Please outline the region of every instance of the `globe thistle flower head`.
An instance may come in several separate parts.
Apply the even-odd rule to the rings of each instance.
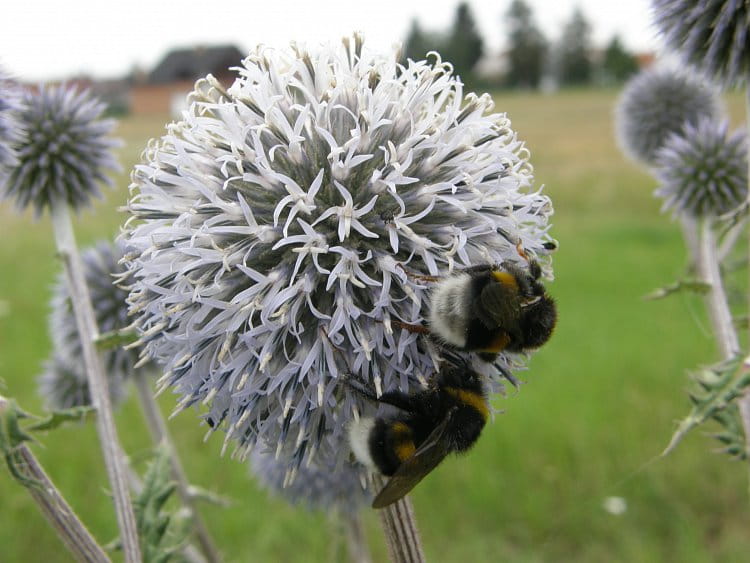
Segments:
[[[126,272],[124,266],[119,263],[123,255],[121,247],[108,241],[101,241],[93,246],[82,251],[81,256],[83,262],[85,278],[89,289],[97,325],[101,334],[128,328],[131,322],[128,316],[127,291],[116,284],[116,280],[122,277]],[[77,325],[64,275],[60,274],[53,289],[50,318],[50,330],[56,355],[67,365],[75,365],[81,362],[83,351]],[[139,361],[139,352],[134,349],[127,349],[117,346],[105,350],[103,354],[104,368],[109,378],[123,380],[132,375],[136,369],[150,369],[147,365],[136,367]]]
[[[147,353],[167,369],[161,383],[181,394],[179,409],[201,402],[208,406],[207,420],[212,429],[223,425],[243,456],[257,442],[278,445],[275,455],[290,466],[346,460],[345,428],[358,408],[374,410],[342,385],[342,374],[349,372],[381,390],[410,387],[429,378],[437,365],[421,337],[393,327],[392,319],[418,323],[426,316],[429,289],[406,272],[440,275],[476,263],[522,262],[517,247],[540,259],[550,276],[548,220],[553,210],[549,199],[531,186],[533,179],[527,151],[505,114],[493,113],[490,96],[464,95],[462,85],[442,61],[398,63],[397,56],[371,53],[357,36],[310,51],[297,46],[281,52],[259,48],[244,60],[236,82],[227,90],[210,77],[197,83],[182,120],[169,126],[167,136],[150,144],[142,164],[134,169],[125,239],[131,281],[130,305]],[[515,360],[504,355],[500,360],[509,366]]]
[[[649,165],[653,164],[657,152],[671,134],[680,131],[686,123],[696,123],[702,116],[715,117],[720,113],[720,104],[718,94],[705,80],[687,71],[664,67],[644,70],[629,80],[618,100],[615,115],[615,122],[618,141],[623,151],[631,158]]]
[[[45,401],[47,407],[53,410],[58,410],[91,405],[91,398],[87,379],[83,369],[82,359],[78,359],[77,363],[70,364],[55,354],[51,359],[45,362],[42,373],[38,379],[39,394]],[[119,405],[125,398],[127,392],[120,377],[109,377],[107,381],[110,398],[113,405]]]
[[[748,80],[750,73],[750,3],[746,0],[652,0],[652,9],[656,26],[663,35],[667,45],[678,53],[686,63],[692,64],[725,86],[739,85]]]
[[[15,87],[7,74],[0,67],[0,179],[7,175],[9,168],[17,164],[16,150],[15,145],[21,139],[20,126],[16,117],[16,113],[19,109],[18,98],[18,94]]]
[[[736,210],[746,201],[748,188],[747,167],[747,140],[743,131],[737,131],[728,137],[728,123],[704,118],[694,125],[688,123],[682,133],[673,134],[656,155],[655,173],[660,185],[654,194],[664,199],[664,209],[694,217],[719,216]]]
[[[65,203],[77,210],[88,203],[93,196],[100,196],[98,182],[112,183],[105,172],[120,170],[112,151],[120,142],[108,137],[115,125],[114,120],[100,118],[106,106],[85,92],[66,86],[41,86],[38,92],[26,91],[21,95],[21,108],[18,114],[22,137],[16,144],[17,165],[11,170],[1,195],[5,198],[15,198],[19,210],[33,205],[37,217],[55,202]]]
[[[334,509],[351,514],[368,505],[372,500],[372,493],[367,485],[363,486],[359,466],[347,461],[339,467],[333,466],[302,465],[295,473],[295,478],[291,478],[292,474],[286,465],[276,458],[273,451],[262,452],[260,447],[253,451],[250,458],[252,471],[257,477],[262,485],[273,493],[283,498],[292,504],[304,506],[312,510],[325,510]]]

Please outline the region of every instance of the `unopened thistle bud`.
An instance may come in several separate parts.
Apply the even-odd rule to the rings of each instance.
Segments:
[[[85,92],[78,92],[73,88],[62,86],[42,86],[39,91],[26,91],[22,95],[18,119],[21,130],[21,137],[16,144],[17,165],[11,169],[1,193],[4,198],[14,198],[19,209],[33,206],[37,216],[56,202],[67,204],[76,210],[88,204],[92,197],[100,195],[98,182],[112,183],[104,172],[120,169],[111,150],[120,143],[108,137],[115,124],[114,120],[101,118],[105,106]]]
[[[750,3],[746,0],[652,0],[652,9],[656,26],[662,33],[667,45],[678,53],[686,63],[692,64],[725,86],[737,85],[747,81],[750,77]]]
[[[687,71],[669,68],[646,69],[628,81],[618,101],[615,117],[616,130],[620,146],[629,157],[649,165],[653,165],[657,152],[671,134],[680,132],[686,123],[695,124],[701,117],[717,117],[719,113],[719,102],[718,93],[708,84],[706,80]]]
[[[689,123],[681,133],[674,134],[668,138],[664,146],[656,153],[655,174],[661,186],[654,193],[664,199],[664,208],[679,214],[685,214],[696,217],[717,216],[732,212],[746,201],[748,188],[747,167],[747,143],[744,131],[737,131],[728,136],[728,123],[703,118],[694,125]]]

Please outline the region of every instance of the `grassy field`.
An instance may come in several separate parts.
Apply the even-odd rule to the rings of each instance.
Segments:
[[[647,303],[641,296],[681,275],[686,262],[678,225],[658,212],[660,203],[652,197],[653,180],[623,158],[614,143],[612,117],[616,91],[583,91],[550,96],[519,94],[497,96],[497,110],[508,112],[520,137],[527,140],[538,179],[555,202],[554,235],[562,245],[555,258],[556,281],[548,287],[559,303],[560,324],[550,343],[533,358],[522,389],[494,402],[503,410],[468,457],[449,460],[412,493],[429,561],[742,561],[748,555],[750,516],[746,467],[711,452],[716,444],[696,431],[667,459],[654,459],[668,442],[675,421],[688,411],[685,370],[717,359],[700,299],[687,297]],[[324,515],[296,509],[258,489],[244,464],[219,456],[221,436],[203,443],[196,411],[186,411],[169,422],[194,483],[235,500],[230,508],[207,506],[202,511],[227,561],[330,561],[336,548],[329,520]],[[0,209],[4,237],[0,243],[0,392],[17,398],[31,412],[41,412],[35,379],[50,348],[46,322],[51,284],[58,269],[49,220],[20,216],[5,203]],[[117,532],[93,425],[56,430],[34,448],[54,479],[101,541],[109,541]],[[24,490],[0,469],[0,561],[68,561],[67,554]],[[128,119],[121,122],[118,133],[127,143],[120,156],[125,169],[104,201],[79,216],[76,227],[81,245],[116,234],[124,217],[115,210],[126,200],[129,171],[149,137],[161,134],[164,119]],[[134,395],[116,414],[127,451],[137,460],[148,450],[149,441]],[[375,561],[386,559],[376,515],[368,510],[364,519]],[[603,501],[612,495],[625,498],[628,510],[617,516],[604,511]],[[739,96],[728,101],[735,123],[742,117]],[[166,393],[160,400],[165,413],[175,405],[174,397]]]

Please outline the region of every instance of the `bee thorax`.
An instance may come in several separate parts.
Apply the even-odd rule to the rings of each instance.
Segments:
[[[457,274],[446,279],[435,287],[431,296],[431,309],[429,317],[430,331],[437,337],[449,344],[462,349],[466,343],[467,326],[471,293],[472,277],[467,274]]]

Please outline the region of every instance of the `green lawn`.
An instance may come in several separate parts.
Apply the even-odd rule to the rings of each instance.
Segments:
[[[498,95],[496,110],[508,112],[520,137],[527,140],[538,179],[556,204],[553,233],[561,245],[555,259],[556,281],[548,287],[558,301],[560,320],[555,336],[532,360],[521,389],[493,402],[502,411],[467,458],[448,460],[412,494],[429,561],[737,561],[747,558],[750,516],[746,467],[711,452],[717,445],[699,432],[689,436],[668,459],[654,459],[667,443],[676,420],[688,412],[685,369],[717,359],[700,299],[684,296],[656,302],[643,301],[642,295],[679,277],[686,263],[678,225],[659,213],[660,203],[652,197],[653,180],[623,158],[615,145],[612,120],[616,91],[581,91],[549,96],[530,94]],[[244,464],[219,455],[221,435],[204,442],[196,411],[188,410],[169,422],[194,483],[235,500],[230,508],[208,506],[202,511],[227,561],[330,561],[336,548],[326,516],[296,509],[258,489]],[[35,222],[29,213],[19,216],[5,203],[0,209],[4,237],[0,243],[0,372],[4,394],[16,397],[29,411],[41,412],[35,379],[50,348],[46,324],[50,288],[58,268],[48,218]],[[33,448],[71,502],[101,541],[113,539],[116,529],[93,425],[56,430]],[[0,561],[68,561],[68,555],[24,490],[0,469]],[[106,199],[79,216],[76,226],[80,244],[115,235],[124,217],[115,210],[125,202],[129,172],[148,138],[161,133],[164,120],[129,119],[122,121],[118,134],[127,141],[121,157],[125,170],[117,179],[118,190],[106,192]],[[116,416],[127,451],[138,461],[150,445],[134,394]],[[376,515],[368,510],[364,518],[376,562],[386,558]],[[613,495],[627,500],[627,511],[618,517],[603,510],[603,501]],[[728,100],[735,123],[742,117],[740,96]],[[165,414],[175,405],[174,395],[159,398]]]

